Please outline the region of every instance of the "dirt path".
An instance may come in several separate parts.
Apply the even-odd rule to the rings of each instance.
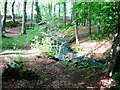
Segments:
[[[6,32],[5,35],[5,36],[9,37],[13,37],[15,40],[17,36],[20,35],[21,29],[17,27],[12,28],[8,28],[6,27],[7,34]]]

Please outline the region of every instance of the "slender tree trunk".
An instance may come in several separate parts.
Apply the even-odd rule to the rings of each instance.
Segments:
[[[64,15],[63,19],[64,23],[64,26],[66,26],[66,2],[63,3],[64,9]]]
[[[80,44],[79,43],[79,39],[78,32],[78,20],[75,20],[75,31],[76,41],[76,45]],[[77,0],[74,0],[74,4],[78,3],[77,2]],[[75,16],[76,18],[78,14],[75,12]]]
[[[80,44],[79,43],[78,30],[78,21],[76,21],[75,24],[75,31],[76,41],[76,45]]]
[[[52,13],[52,0],[49,1],[51,2],[48,2],[48,4],[49,14],[51,17]]]
[[[109,76],[111,76],[116,72],[120,71],[120,2],[116,2],[117,6],[118,6],[117,11],[118,21],[117,28],[113,43],[110,56],[108,62],[109,60],[109,64],[110,64],[108,72]]]
[[[35,9],[37,13],[37,19],[39,19],[35,22],[39,23],[42,19],[40,8],[38,4],[38,0],[35,0],[35,3],[36,9]]]
[[[71,0],[71,22],[72,24],[73,16],[74,16],[72,11],[73,5],[73,1]]]
[[[83,22],[83,26],[86,26],[86,19],[84,17]]]
[[[12,2],[12,22],[15,23],[15,20],[14,9],[15,0]]]
[[[27,18],[26,7],[27,2],[28,1],[24,0],[23,5],[23,12],[22,23],[22,27],[21,34],[26,34],[26,22]]]
[[[33,24],[33,10],[34,0],[32,0],[32,2],[31,7],[32,5],[31,10],[31,23],[30,24],[32,28]]]
[[[60,10],[61,6],[60,8],[60,2],[59,4],[59,16],[60,18],[61,8]]]
[[[0,39],[2,36],[2,30],[1,23],[2,17],[0,13]]]
[[[52,17],[52,6],[53,8],[52,4],[52,0],[51,0],[50,4],[51,10],[50,11]]]
[[[53,11],[53,15],[55,18],[56,13],[56,9],[55,0],[54,1]]]
[[[100,32],[100,18],[98,18],[98,24],[97,22],[98,32]],[[98,9],[98,16],[100,16],[101,4]]]
[[[0,13],[0,41],[2,41],[2,34],[1,25],[1,21],[2,17],[1,14],[1,10]],[[2,42],[0,42],[0,53],[2,50]]]
[[[89,6],[88,4],[88,17],[89,21],[88,19],[89,23],[89,25],[88,23],[89,27],[89,35],[91,35],[91,9],[90,2],[88,2]]]
[[[6,19],[7,7],[7,0],[4,0],[4,14],[2,20],[1,19],[1,24],[2,36],[4,36],[4,33],[2,32],[5,32],[5,25]]]

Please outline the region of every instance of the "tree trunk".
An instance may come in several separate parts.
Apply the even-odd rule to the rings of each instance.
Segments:
[[[38,23],[41,22],[42,18],[40,10],[38,3],[38,0],[35,0],[35,3],[36,9],[35,9],[37,13],[37,18],[36,22]]]
[[[12,22],[15,23],[15,20],[14,9],[15,0],[12,2]]]
[[[63,15],[64,26],[66,26],[66,2],[63,3],[64,9],[64,17]]]
[[[54,2],[53,6],[54,4],[53,9],[53,15],[55,18],[56,13],[56,9],[55,0],[54,1]]]
[[[2,20],[1,19],[1,24],[2,36],[4,36],[4,33],[2,32],[5,32],[5,25],[6,19],[7,7],[7,0],[4,0],[4,14]]]
[[[0,13],[0,39],[2,36],[2,29],[1,31],[2,27],[1,29],[1,23],[2,17]]]
[[[71,0],[71,18],[70,16],[71,20],[71,24],[73,20],[73,16],[74,16],[72,11],[73,5],[73,1]]]
[[[23,7],[23,12],[22,23],[22,27],[21,34],[26,34],[26,23],[27,17],[26,8],[26,4],[27,4],[26,0],[24,0],[23,4],[24,2]]]
[[[60,8],[60,2],[59,4],[59,16],[60,18],[61,8],[60,10],[61,6]]]
[[[109,76],[111,76],[116,72],[120,71],[120,60],[119,62],[120,58],[120,2],[116,2],[118,6],[117,10],[115,11],[119,11],[117,13],[118,18],[117,22],[118,20],[117,28],[115,36],[112,47],[110,56],[108,61],[110,61],[108,63],[110,64],[108,72]]]
[[[99,19],[98,17],[97,28],[98,26],[98,31],[97,31],[99,34],[100,30],[100,17]],[[98,9],[98,16],[101,17],[100,16],[101,4]]]
[[[78,20],[75,20],[75,33],[76,41],[76,45],[80,44],[79,43],[79,39],[78,32]],[[76,18],[78,14],[75,12],[75,16]],[[74,4],[76,4],[76,2],[78,1],[74,0]]]
[[[88,4],[88,17],[89,21],[88,19],[89,23],[89,25],[88,23],[89,27],[89,35],[91,35],[91,9],[90,2],[88,2],[89,6]]]
[[[86,20],[87,19],[83,18],[83,26],[86,26]]]
[[[31,10],[31,21],[30,25],[32,28],[33,24],[33,10],[34,0],[32,0],[32,2],[31,7],[32,5]]]
[[[76,21],[75,24],[75,31],[76,41],[76,45],[80,44],[79,43],[78,30],[78,21]]]
[[[52,13],[52,0],[50,0],[50,3],[48,0],[48,4],[49,14],[51,17]]]
[[[0,13],[0,42],[1,40],[0,45],[0,53],[2,50],[2,34],[1,25],[1,21],[2,17]]]

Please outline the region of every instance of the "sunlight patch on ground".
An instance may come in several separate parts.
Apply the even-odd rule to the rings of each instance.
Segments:
[[[6,56],[15,57],[21,56],[22,57],[34,57],[38,55],[40,55],[40,51],[37,49],[32,49],[30,50],[7,50],[0,53],[0,57]]]
[[[97,54],[102,55],[105,53],[105,52],[111,48],[111,41],[105,41],[107,40],[99,41],[99,42],[92,40],[94,41],[87,40],[89,41],[87,41],[80,43],[81,50],[80,50],[75,51],[78,52],[81,56],[90,54],[99,55]],[[72,48],[76,48],[76,46],[74,45],[71,46]]]

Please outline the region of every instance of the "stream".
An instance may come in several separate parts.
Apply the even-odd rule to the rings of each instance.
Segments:
[[[77,53],[73,51],[69,48],[68,49],[68,44],[65,40],[64,42],[64,39],[58,37],[54,39],[57,41],[55,42],[57,42],[54,48],[52,49],[54,50],[56,54],[56,58],[57,58],[61,61],[75,62],[79,64],[78,65],[94,66],[103,66],[105,65],[101,63],[96,61],[94,58],[89,55],[83,55],[85,56],[80,55]]]

